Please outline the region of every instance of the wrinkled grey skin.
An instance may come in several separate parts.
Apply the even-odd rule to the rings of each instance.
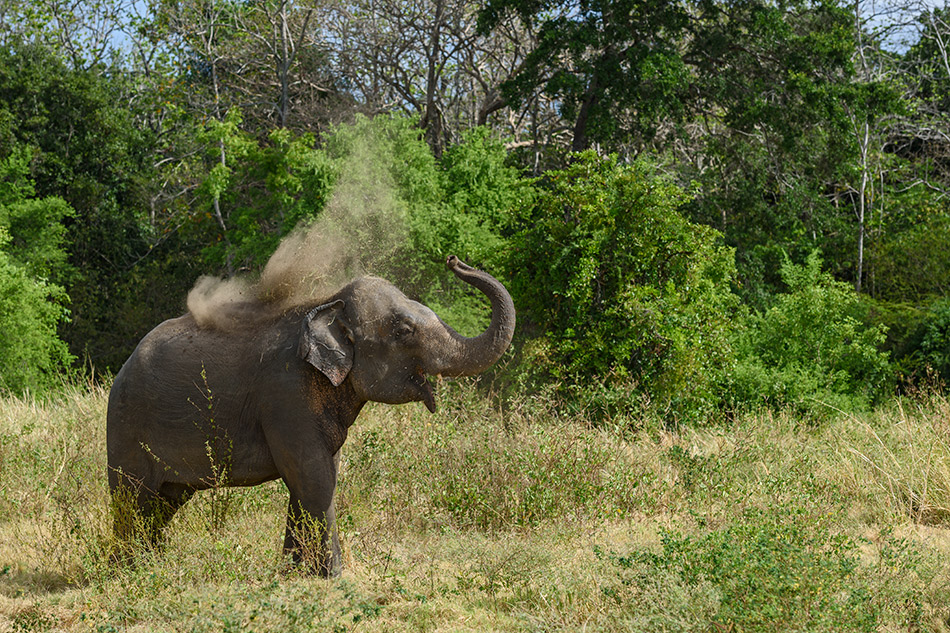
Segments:
[[[488,274],[471,268],[452,256],[446,264],[462,280],[483,291],[492,303],[492,322],[486,331],[474,338],[461,337],[427,307],[409,299],[388,282],[371,276],[353,281],[323,305],[295,309],[244,331],[224,331],[198,325],[190,314],[160,324],[143,339],[117,375],[109,397],[107,420],[108,476],[113,499],[114,528],[120,555],[127,555],[136,538],[154,544],[175,511],[197,491],[217,485],[249,486],[280,478],[286,483],[290,496],[284,549],[312,570],[326,576],[339,573],[340,557],[333,502],[341,447],[362,406],[369,400],[395,404],[421,400],[433,412],[436,404],[426,375],[460,376],[478,374],[498,360],[510,343],[515,323],[514,305],[503,285]]]

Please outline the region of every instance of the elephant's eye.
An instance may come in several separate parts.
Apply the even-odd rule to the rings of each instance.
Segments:
[[[402,339],[406,337],[410,336],[414,333],[414,329],[412,325],[406,322],[403,322],[395,324],[393,334],[396,339]]]

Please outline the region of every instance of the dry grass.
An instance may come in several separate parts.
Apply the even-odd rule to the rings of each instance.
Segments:
[[[286,495],[280,482],[220,495],[199,494],[172,522],[164,551],[143,554],[137,564],[116,569],[105,558],[109,532],[104,451],[105,391],[73,387],[51,402],[0,398],[0,631],[583,631],[826,630],[813,605],[841,607],[837,630],[946,630],[950,625],[950,404],[939,394],[903,402],[863,418],[842,416],[814,429],[783,413],[747,416],[728,429],[637,432],[589,426],[584,420],[563,419],[551,403],[496,411],[467,383],[443,388],[443,411],[431,416],[421,407],[368,407],[345,447],[339,502],[345,568],[343,578],[331,582],[299,575],[280,554]],[[761,587],[786,587],[761,561],[780,555],[815,566],[800,572],[815,594],[758,629],[762,615],[752,603],[737,607],[728,583],[712,574],[689,576],[713,554],[749,566],[736,576],[762,574]],[[840,595],[867,596],[868,619],[850,620]],[[747,534],[748,542],[723,545],[717,534]],[[837,588],[822,601],[822,586],[829,578]],[[787,544],[768,541],[776,533],[791,535]]]
[[[842,427],[835,446],[841,461],[840,474],[843,484],[862,491],[867,497],[867,503],[876,518],[904,517],[918,525],[950,525],[950,403],[943,394],[930,393],[913,400],[901,400],[865,419],[852,418]]]

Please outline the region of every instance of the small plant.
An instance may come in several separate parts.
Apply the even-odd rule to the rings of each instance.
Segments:
[[[230,486],[231,458],[233,450],[232,440],[226,434],[222,437],[218,437],[218,430],[212,419],[211,434],[214,439],[207,440],[205,444],[206,452],[212,472],[211,480],[209,484],[209,525],[211,530],[216,533],[222,530],[226,521],[234,498]]]
[[[219,427],[216,420],[214,398],[207,380],[206,370],[202,366],[201,375],[204,386],[203,395],[205,401],[202,406],[195,404],[203,419],[195,423],[206,432],[205,451],[212,475],[203,483],[208,487],[207,518],[209,529],[216,535],[223,530],[232,505],[234,494],[230,484],[233,449],[233,441],[228,434],[226,429]]]

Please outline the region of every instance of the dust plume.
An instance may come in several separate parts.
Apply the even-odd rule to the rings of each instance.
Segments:
[[[406,205],[399,197],[388,167],[393,159],[388,144],[364,137],[358,140],[340,166],[339,176],[330,201],[316,220],[299,226],[283,239],[258,278],[237,277],[226,279],[204,276],[197,281],[187,298],[188,310],[200,325],[228,329],[274,317],[293,307],[319,301],[331,295],[349,280],[361,274],[378,273],[407,240]]]

